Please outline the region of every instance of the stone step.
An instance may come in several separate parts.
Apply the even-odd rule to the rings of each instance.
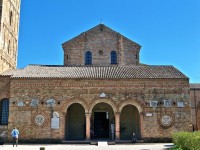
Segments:
[[[98,141],[98,146],[104,147],[108,146],[108,142],[106,141]]]

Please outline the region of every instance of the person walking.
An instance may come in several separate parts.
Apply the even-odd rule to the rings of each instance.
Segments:
[[[11,134],[13,138],[13,148],[16,143],[16,148],[18,145],[18,140],[19,132],[16,127],[12,130]]]

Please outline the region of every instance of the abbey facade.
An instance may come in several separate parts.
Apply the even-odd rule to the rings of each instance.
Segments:
[[[198,116],[196,106],[198,105],[199,95],[195,97],[195,104],[191,100],[191,96],[189,78],[173,66],[151,65],[144,64],[140,62],[140,52],[141,46],[103,24],[99,24],[91,29],[62,44],[64,55],[64,65],[30,65],[22,69],[10,69],[1,73],[0,78],[0,132],[7,133],[8,140],[10,137],[10,133],[14,126],[20,130],[20,139],[47,139],[74,140],[85,140],[89,141],[94,139],[123,140],[131,140],[133,132],[138,139],[171,138],[172,133],[178,131],[191,131],[193,126],[197,130]],[[197,114],[196,118],[192,119],[193,114]],[[195,86],[195,93],[199,89]]]

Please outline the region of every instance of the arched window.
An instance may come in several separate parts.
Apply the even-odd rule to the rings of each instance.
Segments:
[[[7,125],[8,123],[9,109],[9,100],[8,99],[4,99],[0,101],[0,125]]]
[[[135,55],[136,61],[138,58],[138,54]]]
[[[10,52],[10,39],[8,42],[8,46],[7,51],[8,49],[8,55]]]
[[[85,65],[91,65],[92,63],[92,52],[88,51],[85,53]]]
[[[115,51],[111,51],[111,64],[117,64],[117,52]]]
[[[13,15],[12,11],[10,11],[10,15],[9,19],[10,27],[12,25]]]

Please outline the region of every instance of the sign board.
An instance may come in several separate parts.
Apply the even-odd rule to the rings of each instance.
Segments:
[[[146,113],[146,116],[151,117],[149,116],[153,116],[153,114],[151,113]]]
[[[19,107],[23,107],[24,106],[24,102],[23,101],[19,101],[18,104]]]
[[[59,129],[59,113],[57,112],[53,112],[53,118],[51,118],[51,128],[54,129]]]
[[[59,118],[54,118],[56,117],[52,118],[51,119],[51,128],[54,129],[59,129]]]

